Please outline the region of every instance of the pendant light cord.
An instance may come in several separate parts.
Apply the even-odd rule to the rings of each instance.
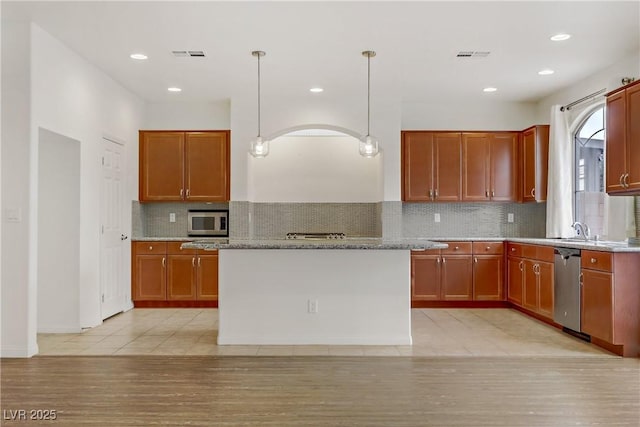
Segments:
[[[260,72],[260,54],[257,55],[258,87],[257,95],[258,109],[257,113],[258,125],[258,135],[256,136],[260,137],[261,135],[261,92],[260,79],[261,81]]]
[[[367,136],[371,135],[370,134],[370,64],[371,54],[369,53],[367,54],[368,64],[368,78],[367,91],[368,95],[367,106]]]

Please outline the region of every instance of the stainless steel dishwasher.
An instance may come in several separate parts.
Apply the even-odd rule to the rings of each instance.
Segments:
[[[555,248],[554,265],[554,321],[568,329],[575,332],[581,332],[580,305],[581,298],[580,277],[580,273],[581,263],[580,259],[581,253],[579,249],[565,248]]]

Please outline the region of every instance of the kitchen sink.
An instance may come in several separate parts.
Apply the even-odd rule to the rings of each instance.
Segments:
[[[581,238],[561,238],[556,240],[560,243],[568,243],[589,245],[609,247],[623,247],[629,244],[625,241],[619,241],[597,240],[585,240]]]

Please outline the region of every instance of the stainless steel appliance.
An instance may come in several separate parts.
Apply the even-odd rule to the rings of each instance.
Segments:
[[[581,296],[580,277],[580,272],[581,264],[580,259],[581,253],[579,249],[555,247],[554,264],[554,321],[573,332],[581,332],[580,305]]]
[[[229,224],[228,222],[229,210],[188,210],[188,236],[228,237],[229,232]]]

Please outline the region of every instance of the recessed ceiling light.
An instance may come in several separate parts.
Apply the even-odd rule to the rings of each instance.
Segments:
[[[561,34],[552,35],[554,36],[550,37],[550,40],[555,41],[563,41],[567,40],[572,37],[571,36],[570,34],[560,33]]]
[[[314,87],[308,90],[313,93],[318,93],[323,92],[324,89],[319,87]]]
[[[169,87],[167,90],[171,92],[181,92],[182,90],[181,88],[175,87]]]
[[[487,87],[482,90],[485,92],[496,92],[497,90],[497,88],[493,87]]]
[[[135,53],[130,55],[130,58],[138,60],[144,60],[148,59],[148,56],[144,54],[140,53]]]
[[[554,74],[554,70],[548,69],[543,69],[538,72],[539,75],[549,75]]]

